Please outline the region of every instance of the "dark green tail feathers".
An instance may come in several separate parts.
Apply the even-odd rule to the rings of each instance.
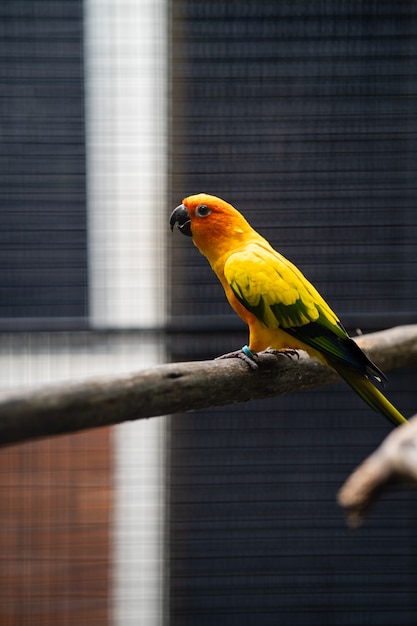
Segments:
[[[384,416],[397,426],[408,421],[405,417],[394,407],[375,385],[384,385],[386,378],[382,371],[375,365],[359,347],[354,340],[350,338],[341,324],[329,325],[322,315],[319,321],[310,323],[300,327],[284,329],[290,334],[300,339],[305,343],[322,353],[330,367],[339,373],[340,375],[370,407]]]

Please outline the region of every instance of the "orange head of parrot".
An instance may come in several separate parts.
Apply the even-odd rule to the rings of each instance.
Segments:
[[[210,251],[223,246],[226,242],[230,245],[234,241],[253,231],[244,217],[230,204],[215,196],[202,193],[185,198],[172,213],[170,219],[171,231],[176,224],[180,231],[185,235],[193,237],[194,243],[204,255],[208,256]]]

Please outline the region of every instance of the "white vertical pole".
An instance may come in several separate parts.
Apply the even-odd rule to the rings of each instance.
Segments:
[[[166,187],[166,156],[167,152],[166,111],[167,61],[166,0],[85,0],[86,125],[90,287],[90,318],[92,325],[98,328],[161,328],[165,321],[164,255],[167,226]],[[163,418],[116,426],[114,439],[114,467],[115,495],[112,540],[114,558],[113,573],[113,621],[116,626],[159,626],[163,623],[164,587],[164,444],[165,422]],[[155,346],[155,361],[162,352]]]
[[[160,327],[165,322],[165,292],[163,283],[165,256],[164,234],[167,229],[166,184],[166,155],[167,151],[166,106],[167,63],[166,58],[166,0],[85,0],[86,126],[90,288],[90,320],[93,326],[118,328],[135,327]]]

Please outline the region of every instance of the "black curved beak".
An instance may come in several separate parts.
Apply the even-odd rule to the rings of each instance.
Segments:
[[[173,231],[175,225],[177,225],[181,233],[188,236],[192,236],[191,227],[191,221],[187,210],[185,206],[181,204],[174,209],[170,217],[170,223],[171,231]]]

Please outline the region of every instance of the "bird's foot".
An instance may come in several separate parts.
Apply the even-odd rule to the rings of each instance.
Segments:
[[[251,352],[248,346],[244,346],[242,349],[227,353],[216,358],[216,360],[232,358],[238,358],[242,360],[250,366],[254,370],[258,369],[257,355]]]

